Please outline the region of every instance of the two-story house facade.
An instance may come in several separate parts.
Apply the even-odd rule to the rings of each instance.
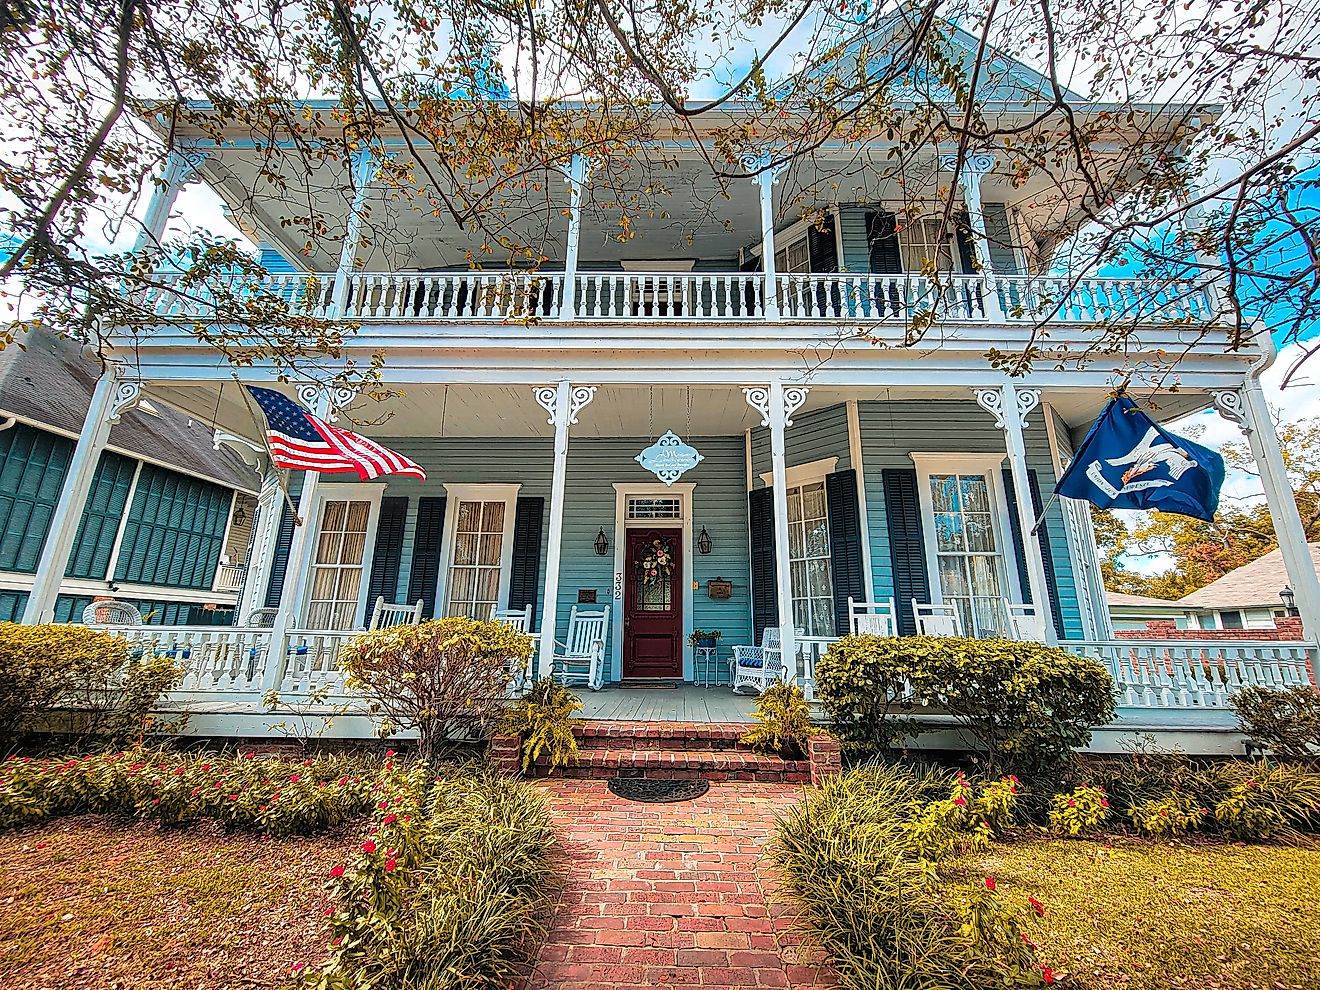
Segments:
[[[913,603],[951,603],[968,636],[1022,636],[1013,615],[1035,608],[1038,638],[1103,659],[1115,675],[1129,726],[1223,717],[1233,683],[1306,680],[1314,648],[1308,643],[1188,645],[1114,640],[1086,505],[1049,499],[1057,478],[1126,371],[1138,399],[1176,359],[1178,389],[1160,392],[1157,414],[1164,421],[1212,406],[1246,427],[1282,530],[1297,524],[1258,377],[1273,356],[1267,338],[1231,347],[1219,287],[1056,271],[1051,250],[1078,230],[1083,218],[1030,177],[1023,182],[1003,148],[933,149],[898,177],[881,167],[892,144],[883,134],[777,168],[772,152],[717,188],[710,172],[715,123],[660,134],[671,192],[663,217],[637,220],[626,239],[591,190],[603,174],[627,184],[625,163],[574,157],[528,184],[560,220],[537,243],[547,260],[534,270],[472,269],[470,233],[411,206],[378,176],[382,156],[423,155],[402,136],[317,165],[318,206],[346,231],[338,249],[307,254],[284,220],[294,208],[258,176],[270,158],[237,129],[220,141],[183,127],[147,218],[160,229],[182,183],[206,182],[239,225],[302,270],[270,276],[265,285],[307,313],[354,325],[340,360],[364,365],[384,354],[383,385],[400,393],[379,403],[308,383],[275,386],[421,463],[428,479],[268,474],[255,515],[252,560],[232,638],[239,648],[194,651],[193,698],[228,701],[337,681],[336,646],[368,621],[373,601],[421,602],[424,616],[493,614],[529,608],[543,673],[575,607],[609,611],[605,682],[696,677],[693,632],[720,630],[719,659],[777,629],[789,674],[810,688],[814,659],[849,627],[849,601],[893,603],[900,634],[916,631]],[[173,406],[260,450],[262,429],[227,363],[189,328],[207,309],[195,288],[164,287],[154,300],[159,322],[127,331],[94,396],[77,455],[94,460],[105,443],[101,422],[143,398]],[[1182,141],[1181,115],[1156,106],[1087,111],[1110,122],[1092,154],[1118,171],[1130,168],[1133,148]],[[1320,591],[1309,563],[1288,568],[1309,638],[1320,630]],[[1129,323],[1121,354],[1090,354],[1102,324]],[[873,161],[849,181],[816,182],[831,157]],[[986,356],[1033,347],[1030,371],[1010,378]],[[50,583],[39,575],[26,618],[50,614]],[[238,373],[243,382],[271,385],[279,370],[258,360]],[[958,177],[957,223],[945,225],[940,190]],[[76,500],[93,472],[86,458],[64,482]],[[646,577],[657,546],[673,561],[660,582]],[[1036,108],[1020,101],[993,110],[1028,124]],[[273,629],[247,624],[247,615],[277,607]]]

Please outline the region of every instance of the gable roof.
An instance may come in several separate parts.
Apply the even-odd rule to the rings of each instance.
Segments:
[[[1177,604],[1198,608],[1226,608],[1280,605],[1279,592],[1286,585],[1290,584],[1281,551],[1277,548],[1257,559],[1226,574],[1214,582],[1183,597]],[[1309,547],[1313,564],[1320,573],[1320,543],[1311,543]]]
[[[1110,591],[1106,591],[1106,599],[1109,607],[1156,608],[1164,608],[1178,610],[1182,609],[1181,602],[1140,595]]]
[[[0,418],[11,415],[74,438],[80,433],[100,371],[99,362],[83,353],[74,340],[47,332],[35,330],[0,351]],[[213,449],[211,428],[159,400],[151,400],[155,414],[142,408],[126,411],[110,431],[108,447],[114,451],[155,461],[226,487],[256,493],[261,482],[254,470],[229,448]]]

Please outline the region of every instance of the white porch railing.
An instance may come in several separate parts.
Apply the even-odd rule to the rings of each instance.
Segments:
[[[218,564],[212,589],[217,592],[237,593],[241,591],[246,570],[245,565]]]
[[[906,322],[925,312],[951,322],[1029,324],[1044,320],[1058,324],[1090,324],[1111,319],[1157,324],[1204,323],[1217,314],[1215,287],[1207,283],[1150,281],[1137,278],[1089,278],[1074,280],[1056,277],[955,275],[935,279],[916,274],[858,274],[844,272],[819,274],[786,273],[778,276],[775,291],[781,321]],[[349,320],[410,321],[508,321],[561,318],[567,291],[562,272],[463,271],[459,272],[360,273],[351,277],[341,318]],[[764,274],[757,272],[578,272],[573,283],[573,319],[588,322],[762,322],[767,319]],[[294,311],[317,317],[331,317],[331,275],[280,274],[241,287],[238,300],[253,300],[263,291],[287,303]],[[152,312],[163,319],[223,317],[215,311],[216,293],[209,287],[166,276],[144,297]]]
[[[1155,641],[1117,640],[1094,642],[1067,641],[1059,644],[1069,651],[1098,660],[1107,667],[1118,689],[1118,707],[1157,709],[1180,708],[1229,709],[1231,696],[1246,686],[1282,688],[1311,683],[1317,655],[1317,645],[1303,642],[1258,641]]]
[[[173,658],[185,666],[185,676],[174,694],[181,696],[218,693],[233,694],[260,692],[270,657],[272,630],[263,628],[212,626],[109,626],[108,631],[127,640],[132,653],[152,653]]]

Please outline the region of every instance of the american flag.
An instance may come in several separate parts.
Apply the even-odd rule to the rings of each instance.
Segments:
[[[359,434],[337,428],[319,419],[280,393],[266,388],[246,386],[264,412],[267,422],[269,447],[275,467],[329,473],[356,472],[363,481],[390,474],[409,475],[425,480],[427,475],[416,462]]]

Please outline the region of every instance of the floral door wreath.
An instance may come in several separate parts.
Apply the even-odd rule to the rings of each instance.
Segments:
[[[673,568],[673,552],[669,544],[660,538],[656,538],[647,546],[644,554],[637,564],[644,585],[649,586],[662,585],[670,581]]]

